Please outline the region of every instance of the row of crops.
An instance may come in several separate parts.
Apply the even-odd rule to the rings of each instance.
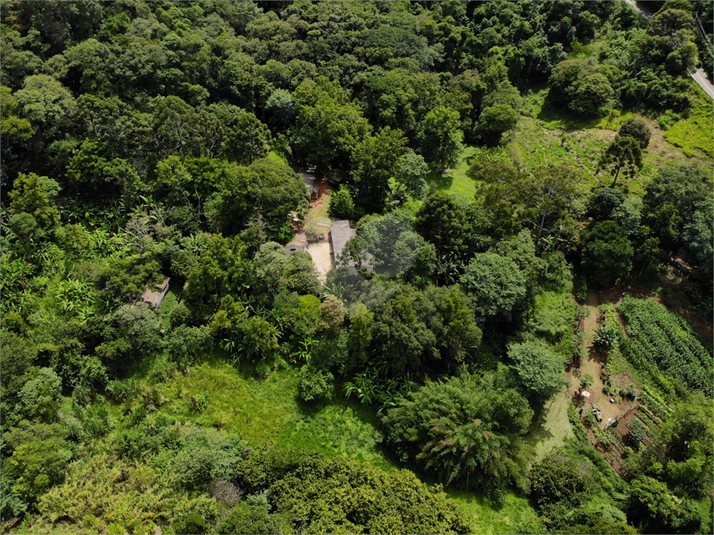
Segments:
[[[686,322],[652,299],[638,299],[627,296],[618,308],[626,322],[626,328],[629,338],[623,341],[621,348],[624,355],[637,368],[648,373],[663,391],[671,395],[677,394],[681,395],[692,389],[702,390],[711,398],[714,394],[714,366],[711,354],[701,343]]]

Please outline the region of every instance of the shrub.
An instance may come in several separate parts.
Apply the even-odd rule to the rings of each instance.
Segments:
[[[354,214],[355,206],[351,195],[348,189],[344,186],[331,196],[328,210],[331,217],[342,219],[350,219]]]
[[[311,401],[323,398],[332,399],[334,392],[334,376],[328,371],[324,371],[311,365],[306,365],[301,368],[300,373],[299,394],[301,399],[305,401]]]
[[[203,534],[208,532],[210,528],[204,517],[195,513],[189,514],[185,519],[176,522],[172,525],[173,531],[177,534]],[[125,534],[125,531],[120,532]]]

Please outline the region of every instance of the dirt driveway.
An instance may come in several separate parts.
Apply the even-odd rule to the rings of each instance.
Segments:
[[[327,240],[316,243],[308,244],[307,251],[312,256],[313,262],[317,269],[320,282],[324,284],[326,280],[327,273],[332,269],[333,263],[330,242]]]

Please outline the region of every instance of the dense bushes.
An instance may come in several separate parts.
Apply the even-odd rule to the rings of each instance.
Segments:
[[[239,467],[236,483],[254,493],[267,490],[265,505],[240,504],[228,517],[230,522],[249,523],[259,529],[281,529],[281,524],[288,524],[292,529],[309,532],[353,532],[382,533],[386,532],[461,533],[468,529],[461,516],[439,488],[431,488],[418,481],[414,475],[406,471],[389,474],[370,467],[339,459],[328,459],[314,455],[283,458],[253,455]],[[234,525],[224,524],[225,529]]]
[[[387,473],[339,460],[252,452],[239,437],[208,427],[216,401],[203,386],[187,397],[172,385],[202,359],[233,362],[243,373],[266,377],[274,370],[300,366],[299,408],[316,412],[341,392],[380,412],[387,443],[399,457],[453,486],[486,488],[496,502],[509,486],[527,489],[525,434],[541,404],[561,387],[563,362],[570,344],[572,263],[602,287],[644,273],[654,275],[669,254],[690,264],[690,294],[705,304],[712,278],[710,181],[698,167],[665,167],[647,187],[643,205],[614,189],[619,173],[637,172],[650,134],[640,119],[626,122],[601,164],[615,176],[614,184],[585,199],[583,174],[575,167],[546,165],[528,170],[508,150],[478,148],[468,172],[478,183],[476,201],[463,204],[444,191],[450,178],[442,172],[461,163],[463,142],[494,146],[540,103],[526,92],[548,81],[548,102],[576,117],[597,118],[613,107],[685,110],[688,106],[686,71],[694,64],[692,17],[681,2],[667,4],[644,29],[629,7],[606,2],[272,3],[234,2],[3,3],[2,56],[2,257],[2,502],[3,530],[109,532],[465,532],[468,528],[440,490],[426,487],[408,472]],[[333,187],[330,215],[357,222],[345,264],[322,283],[307,251],[288,256],[283,249],[311,208],[298,170],[310,166]],[[658,459],[668,491],[646,480],[655,468],[642,468],[634,477],[657,499],[674,502],[702,486],[708,435],[696,432],[697,414],[680,416],[687,438],[664,426],[659,442],[672,458]],[[686,519],[651,516],[633,497],[630,509],[643,526],[694,527]],[[623,520],[613,513],[598,525],[578,513],[551,528],[608,529]],[[172,289],[158,312],[141,302],[144,292],[170,276]],[[683,384],[709,390],[702,371],[679,371]],[[571,468],[547,466],[575,497]],[[688,367],[703,354],[681,335],[675,345],[689,348]],[[664,369],[680,366],[669,350],[655,357]],[[179,399],[191,424],[169,417]],[[540,464],[532,483],[547,495]],[[699,443],[683,453],[680,440]]]
[[[382,418],[388,444],[392,446],[402,461],[414,461],[446,483],[454,482],[466,488],[476,485],[491,489],[495,498],[508,482],[522,483],[522,465],[527,447],[516,438],[527,430],[534,412],[525,400],[514,388],[508,388],[503,374],[487,374],[482,378],[475,376],[455,377],[440,383],[428,383],[397,403],[396,407],[389,409]]]

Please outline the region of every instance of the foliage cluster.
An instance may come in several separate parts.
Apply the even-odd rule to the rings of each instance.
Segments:
[[[328,435],[340,391],[380,417],[381,435],[365,423],[345,438],[368,443],[375,458],[381,436],[400,461],[453,487],[487,489],[490,500],[500,504],[510,490],[534,488],[550,503],[535,503],[552,530],[628,531],[619,508],[590,523],[585,506],[565,514],[588,494],[575,491],[591,467],[553,458],[527,470],[536,415],[563,384],[563,369],[572,349],[573,273],[599,287],[656,275],[670,257],[680,259],[691,299],[711,308],[712,244],[711,176],[697,165],[663,166],[641,200],[622,191],[619,173],[636,176],[650,134],[639,117],[625,122],[600,163],[613,176],[612,187],[588,191],[581,168],[542,164],[528,169],[501,149],[528,110],[521,95],[547,85],[547,104],[595,121],[616,106],[633,113],[672,110],[685,116],[690,106],[687,70],[696,63],[695,24],[687,2],[668,2],[645,24],[628,4],[607,2],[97,2],[3,2],[0,76],[2,209],[0,395],[3,440],[2,529],[98,532],[463,532],[469,529],[439,488],[427,487],[408,471],[390,473],[342,460],[272,451],[266,438],[257,452],[232,431],[253,409],[266,419],[271,373],[280,370],[289,378],[294,436],[306,427]],[[651,425],[654,439],[627,468],[634,491],[617,503],[641,529],[697,529],[690,502],[709,483],[711,428],[702,422],[703,401],[696,398]],[[658,345],[656,382],[667,393],[679,383],[711,392],[711,357],[668,315],[625,302],[623,310],[634,333],[627,354],[646,368],[641,352]],[[341,266],[321,282],[309,253],[286,254],[283,247],[310,209],[306,186],[297,171],[311,167],[334,188],[329,215],[351,219],[358,229]],[[476,196],[460,200],[427,185],[456,166]],[[266,397],[250,405],[225,375],[204,372],[212,366],[249,376]],[[171,296],[158,311],[141,302],[143,293],[170,276]],[[605,472],[596,451],[578,451]],[[603,475],[600,490],[623,488]]]

